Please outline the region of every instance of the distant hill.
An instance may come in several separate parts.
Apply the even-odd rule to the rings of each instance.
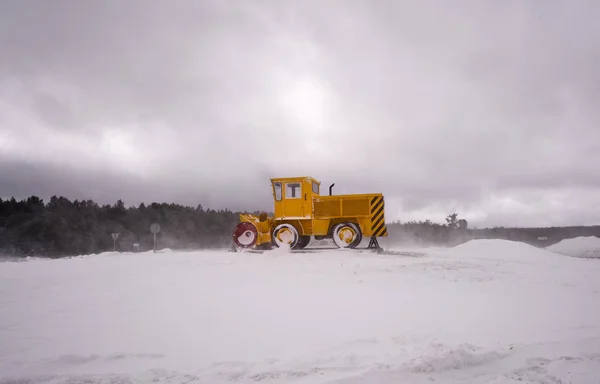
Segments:
[[[395,242],[404,242],[416,244],[443,245],[456,245],[474,239],[501,239],[519,241],[539,247],[546,247],[557,243],[565,239],[592,236],[600,237],[600,226],[541,227],[526,228],[518,227],[501,227],[472,229],[444,224],[439,224],[428,221],[413,222],[404,223],[397,222],[388,224],[388,232]]]

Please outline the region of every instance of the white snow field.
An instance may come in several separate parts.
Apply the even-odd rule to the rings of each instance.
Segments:
[[[563,240],[546,248],[548,250],[557,253],[574,257],[595,258],[600,258],[600,238],[593,236],[589,236],[587,237],[579,237]]]
[[[480,383],[600,383],[600,260],[568,257],[520,243],[500,240],[475,240],[450,249],[429,248],[420,256],[381,255],[340,250],[290,254],[281,249],[261,254],[207,251],[124,254],[112,253],[66,259],[0,263],[0,382],[5,383]]]

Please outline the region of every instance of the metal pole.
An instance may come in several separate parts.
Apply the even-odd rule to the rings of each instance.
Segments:
[[[113,251],[116,252],[116,239],[113,239],[113,243],[114,247],[113,246]]]
[[[156,233],[152,234],[154,235],[154,253],[156,253]]]

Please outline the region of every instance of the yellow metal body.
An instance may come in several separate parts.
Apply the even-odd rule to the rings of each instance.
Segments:
[[[274,228],[281,224],[290,224],[296,229],[299,235],[304,237],[313,236],[317,238],[329,238],[333,236],[332,230],[338,223],[352,223],[360,230],[362,237],[384,237],[388,235],[385,221],[384,196],[380,193],[333,195],[321,195],[321,182],[309,176],[303,177],[275,178],[271,179],[271,183],[274,202],[274,216],[268,217],[265,213],[259,216],[248,214],[240,214],[240,221],[253,223],[259,232],[256,246],[272,243],[272,233]],[[340,232],[354,229],[344,228]]]

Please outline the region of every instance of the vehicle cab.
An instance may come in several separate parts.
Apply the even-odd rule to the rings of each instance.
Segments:
[[[312,177],[308,176],[304,177],[274,178],[271,179],[273,191],[274,205],[274,213],[275,219],[293,219],[297,220],[306,219],[311,219],[313,216],[313,196],[320,196],[320,182]]]

